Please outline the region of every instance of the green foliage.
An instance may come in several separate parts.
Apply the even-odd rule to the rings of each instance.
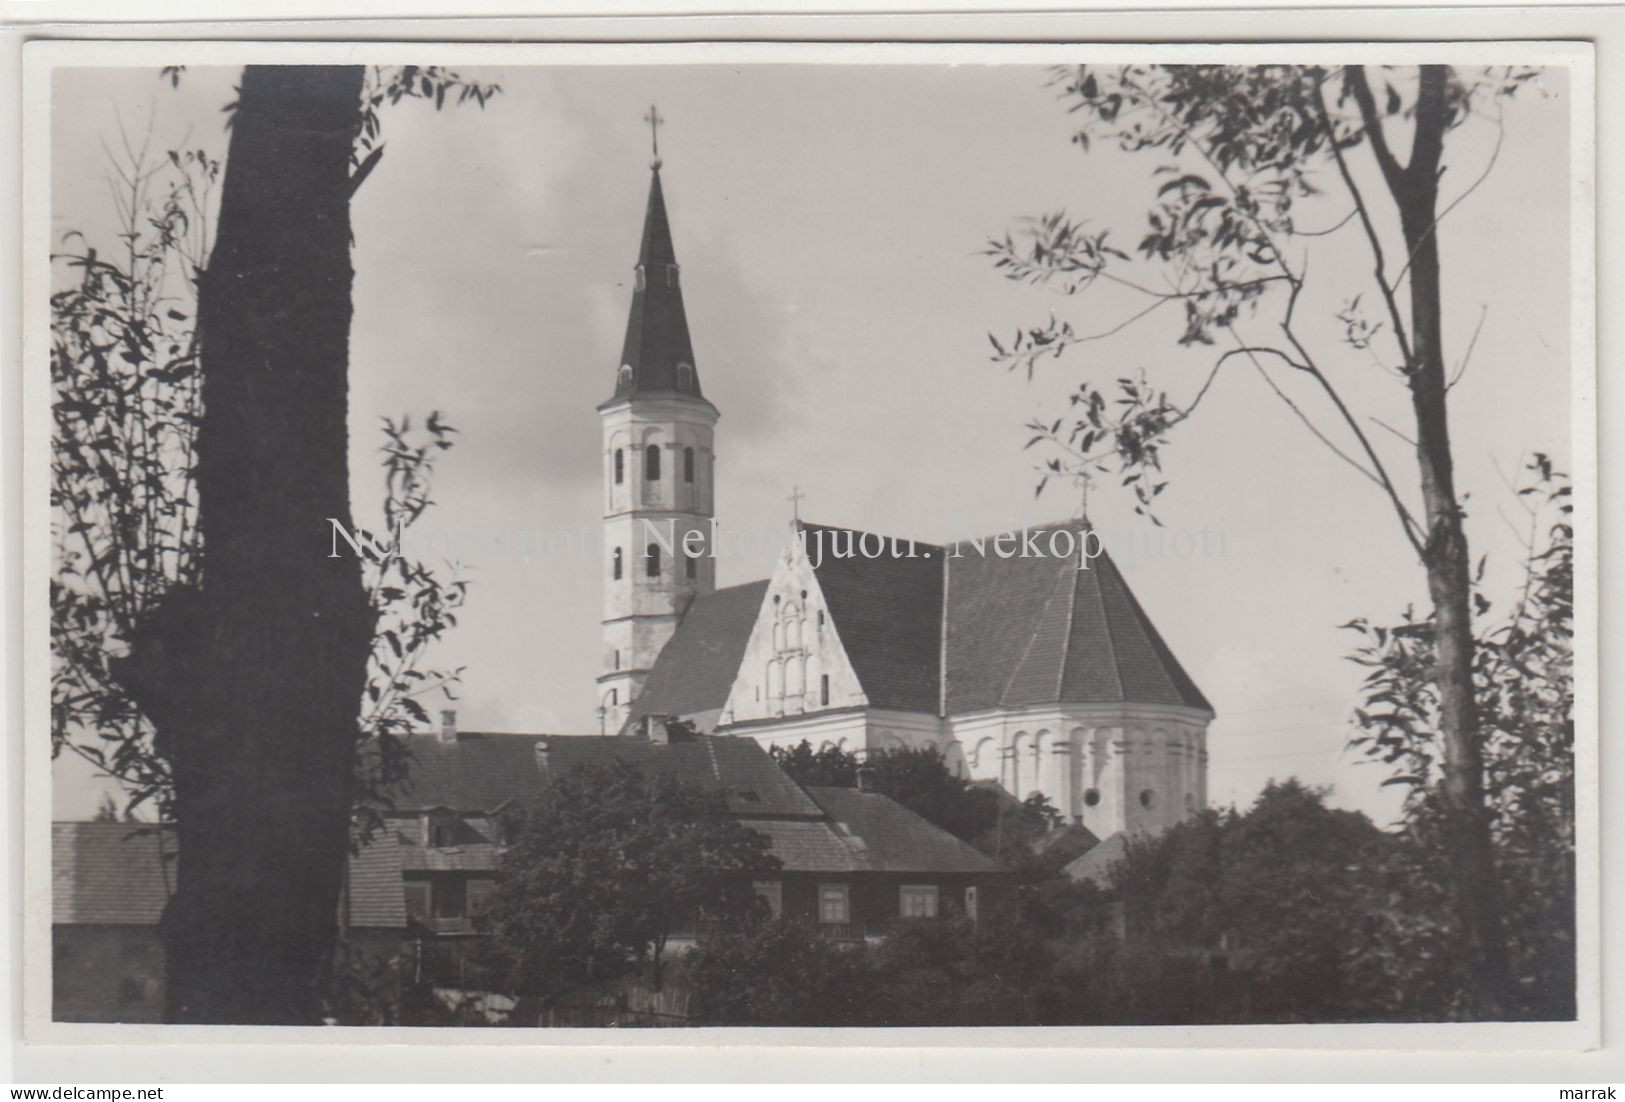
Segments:
[[[1444,1016],[1401,986],[1391,945],[1381,935],[1394,916],[1414,909],[1401,844],[1357,813],[1326,808],[1323,793],[1289,781],[1270,784],[1247,812],[1204,813],[1152,839],[1135,840],[1111,874],[1113,903],[1121,909],[1121,937],[1108,933],[1098,897],[1081,896],[1079,914],[1067,916],[1067,945],[1060,967],[1089,976],[1091,1014],[1116,1022],[1254,1022],[1387,1020]]]
[[[195,439],[202,414],[195,295],[210,248],[209,212],[221,165],[204,151],[172,151],[156,163],[126,141],[113,165],[122,227],[117,248],[103,251],[70,232],[56,260],[61,286],[52,296],[52,529],[56,568],[51,581],[52,641],[52,751],[75,753],[124,787],[127,814],[147,804],[160,822],[172,819],[170,767],[150,721],[138,710],[112,672],[128,649],[132,631],[172,589],[196,585],[202,547],[197,515]],[[434,691],[450,696],[461,671],[425,668],[426,651],[454,624],[467,582],[407,555],[365,560],[363,570],[378,620],[365,702],[358,701],[358,803],[368,824],[408,765],[403,737],[429,718],[418,698]],[[385,422],[383,515],[389,532],[406,531],[430,508],[434,465],[455,431],[432,413],[420,433],[407,420]]]
[[[810,786],[835,787],[854,787],[857,783],[856,772],[860,763],[857,756],[828,743],[815,752],[808,740],[804,739],[789,749],[779,745],[770,746],[769,754],[797,783]]]
[[[1409,332],[1375,228],[1376,213],[1349,165],[1358,150],[1390,163],[1382,118],[1414,119],[1419,103],[1415,76],[1382,70],[1382,108],[1370,103],[1369,74],[1363,67],[1128,65],[1057,67],[1051,79],[1064,106],[1080,121],[1072,140],[1086,153],[1100,144],[1152,158],[1143,227],[1095,227],[1088,218],[1057,211],[1028,219],[988,241],[985,253],[1005,278],[1074,297],[1130,294],[1143,305],[1084,330],[1055,314],[1004,339],[990,333],[994,363],[1032,373],[1039,363],[1172,313],[1176,343],[1216,349],[1205,375],[1183,389],[1155,384],[1141,373],[1112,370],[1115,380],[1084,378],[1071,398],[1072,416],[1029,422],[1031,448],[1042,443],[1052,454],[1039,466],[1038,490],[1062,474],[1086,482],[1109,475],[1136,496],[1136,511],[1155,521],[1154,502],[1164,488],[1161,455],[1173,429],[1196,411],[1223,367],[1235,360],[1252,366],[1280,401],[1327,445],[1384,489],[1410,537],[1416,534],[1383,464],[1328,373],[1333,358],[1302,333],[1296,310],[1305,291],[1341,297],[1345,342],[1361,365],[1382,364],[1403,378],[1415,368]],[[1536,77],[1532,69],[1449,70],[1436,121],[1445,134],[1480,116],[1500,126],[1496,103]],[[1310,259],[1317,241],[1357,218],[1374,253],[1376,285],[1361,286],[1346,265],[1322,266],[1310,285]],[[1312,381],[1358,448],[1346,453],[1268,373],[1284,368]],[[1360,305],[1367,299],[1382,304],[1380,319],[1367,318]],[[1259,339],[1246,330],[1256,321],[1269,323]]]
[[[957,774],[935,747],[903,747],[871,752],[860,762],[858,756],[828,744],[816,753],[806,739],[790,749],[774,746],[769,753],[798,783],[811,786],[856,787],[859,768],[866,769],[875,791],[885,794],[928,821],[1000,860],[1020,861],[1039,838],[1059,824],[1059,816],[1046,797],[1035,794],[1020,803],[994,786],[973,784]]]
[[[54,258],[61,282],[51,298],[53,406],[51,488],[55,566],[50,588],[53,647],[51,729],[53,755],[72,751],[123,783],[132,809],[150,801],[167,818],[169,765],[153,752],[151,727],[118,685],[111,666],[124,652],[133,627],[171,586],[195,581],[198,550],[193,444],[201,410],[195,322],[197,278],[209,245],[204,214],[219,173],[219,162],[191,152],[154,165],[126,140],[110,160],[121,229],[115,247],[103,251],[75,232],[64,235],[65,252]]]
[[[900,923],[884,940],[874,943],[840,943],[821,937],[812,925],[783,919],[760,919],[703,940],[681,963],[681,983],[692,993],[691,1012],[696,1023],[711,1025],[836,1026],[920,1026],[1034,1024],[1041,991],[1051,973],[1054,958],[1041,941],[1007,924],[976,924],[959,918]]]
[[[781,919],[761,919],[706,936],[681,962],[681,982],[690,992],[693,1021],[710,1025],[818,1026],[854,1026],[871,1024],[873,983],[870,958],[865,946],[838,942],[819,936],[810,926]]]
[[[720,794],[709,788],[620,763],[574,769],[553,776],[533,805],[513,815],[505,829],[514,840],[503,856],[497,886],[484,915],[496,956],[518,991],[550,1003],[569,992],[614,980],[650,964],[656,988],[660,987],[663,948],[673,932],[700,922],[728,927],[760,909],[751,881],[772,875],[779,867],[766,838],[732,819]]]
[[[1536,454],[1518,491],[1529,521],[1523,589],[1507,613],[1496,618],[1492,602],[1475,592],[1478,621],[1474,679],[1488,794],[1488,815],[1522,1005],[1513,1010],[1526,1016],[1565,1017],[1572,1013],[1575,977],[1574,935],[1575,863],[1573,671],[1573,543],[1571,486],[1545,455]],[[1386,783],[1405,786],[1404,822],[1415,876],[1438,903],[1429,920],[1395,934],[1416,940],[1431,954],[1438,954],[1432,943],[1451,927],[1443,912],[1451,876],[1437,785],[1440,763],[1438,694],[1431,678],[1435,652],[1432,621],[1407,610],[1399,624],[1379,626],[1361,618],[1345,626],[1361,638],[1350,659],[1367,669],[1353,746],[1392,771]]]

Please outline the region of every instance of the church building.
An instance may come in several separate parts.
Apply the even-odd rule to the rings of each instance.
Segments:
[[[833,745],[859,754],[896,747],[935,747],[963,777],[997,783],[1018,799],[1042,792],[1065,817],[1103,839],[1114,834],[1161,830],[1207,805],[1207,729],[1214,711],[1147,617],[1109,556],[1080,554],[1091,533],[1084,519],[938,545],[797,521],[768,579],[717,589],[712,554],[717,409],[703,395],[688,327],[657,158],[653,170],[626,337],[612,395],[599,406],[604,446],[604,666],[597,683],[607,730],[631,732],[670,718],[692,721],[702,733],[752,738],[765,745]]]

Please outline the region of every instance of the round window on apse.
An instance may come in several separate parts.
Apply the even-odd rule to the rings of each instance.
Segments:
[[[1084,803],[1090,807],[1095,807],[1100,803],[1101,795],[1097,788],[1089,788],[1084,795]]]
[[[1154,801],[1154,794],[1151,789],[1147,789],[1140,792],[1139,800],[1143,808],[1150,808]]]

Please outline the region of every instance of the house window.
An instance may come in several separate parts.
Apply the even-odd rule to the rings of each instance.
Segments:
[[[689,483],[694,483],[694,472],[695,466],[694,461],[695,455],[693,447],[685,447],[683,455],[683,462],[684,482]]]
[[[822,884],[819,888],[819,922],[825,924],[846,924],[850,922],[850,909],[849,886],[845,884]]]
[[[614,482],[618,485],[624,483],[625,453],[624,448],[616,448],[614,455]]]
[[[403,883],[406,910],[409,917],[415,919],[427,916],[430,909],[430,887],[428,883],[423,881],[407,881]]]
[[[754,893],[767,904],[773,917],[778,918],[783,914],[783,902],[782,881],[771,880],[769,881],[758,881],[753,884]]]
[[[661,554],[659,544],[650,542],[647,547],[645,556],[646,562],[646,576],[654,578],[660,576]]]
[[[978,919],[979,895],[977,886],[973,885],[965,887],[965,916],[974,922]]]
[[[820,705],[826,706],[830,704],[829,683],[829,677],[826,673],[820,676]]]
[[[614,580],[620,580],[623,575],[623,554],[621,548],[617,547],[613,549],[612,560],[612,575]]]
[[[650,444],[645,448],[646,462],[646,479],[650,481],[658,481],[661,476],[661,457],[659,444]]]
[[[467,889],[466,882],[460,879],[440,879],[433,883],[432,899],[434,918],[461,918],[467,916]]]
[[[483,879],[470,879],[467,884],[467,910],[470,915],[478,914],[488,902],[494,892],[495,884],[493,880]]]
[[[687,578],[691,580],[697,578],[697,567],[698,557],[691,553],[685,551],[685,573]]]
[[[449,847],[455,844],[456,828],[456,820],[446,815],[436,815],[430,817],[428,824],[428,843],[430,847],[439,848]]]
[[[938,888],[934,885],[903,885],[900,889],[900,915],[905,918],[935,918],[938,912]]]

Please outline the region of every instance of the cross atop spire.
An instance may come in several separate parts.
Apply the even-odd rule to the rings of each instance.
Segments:
[[[792,503],[793,519],[799,523],[799,506],[805,495],[799,490],[799,486],[793,486],[791,495],[787,498]]]
[[[648,112],[642,120],[650,124],[651,130],[652,155],[651,168],[658,171],[662,163],[658,148],[658,128],[666,121],[659,113],[656,105],[651,104]]]
[[[658,156],[651,165],[652,171],[625,340],[616,373],[614,394],[610,401],[654,394],[684,397],[704,402],[683,303],[680,278],[665,202]],[[652,104],[647,116],[653,144],[658,142],[658,126],[664,121]]]

